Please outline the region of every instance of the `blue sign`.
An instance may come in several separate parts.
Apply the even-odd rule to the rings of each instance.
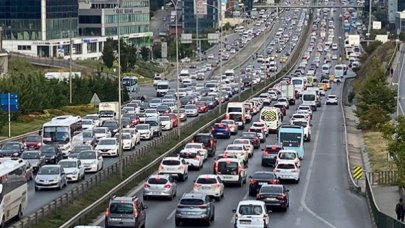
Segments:
[[[1,110],[5,112],[17,112],[18,110],[18,97],[16,93],[1,93],[0,96],[0,100]]]

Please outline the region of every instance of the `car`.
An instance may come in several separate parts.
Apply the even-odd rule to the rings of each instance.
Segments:
[[[260,190],[256,196],[256,199],[264,202],[266,206],[266,209],[279,208],[283,211],[287,211],[289,207],[289,191],[284,185],[276,184],[265,184],[261,186]]]
[[[149,124],[150,125],[150,129],[154,137],[158,137],[162,135],[162,127],[160,122],[159,117],[149,117],[145,119],[145,124]]]
[[[171,130],[173,127],[171,119],[169,116],[160,116],[159,118],[162,125],[162,130]]]
[[[264,122],[258,121],[254,122],[253,121],[252,127],[259,128],[263,129],[265,137],[269,136],[268,135],[268,131],[266,130],[267,128]]]
[[[311,120],[312,118],[313,112],[310,106],[306,105],[300,105],[297,109],[297,113],[299,113],[299,111],[307,111],[310,116]]]
[[[274,167],[277,161],[277,156],[279,151],[283,149],[283,147],[278,145],[266,145],[262,150],[261,165],[263,166],[267,166]]]
[[[139,125],[135,126],[136,130],[140,133],[140,136],[141,140],[149,140],[153,138],[154,136],[152,132],[152,130],[149,124],[137,124]]]
[[[88,114],[84,116],[83,119],[92,119],[94,122],[95,126],[98,126],[96,127],[100,126],[101,123],[99,114]]]
[[[96,136],[97,141],[102,138],[109,137],[113,136],[112,135],[112,134],[107,127],[96,127],[92,129],[94,130],[93,131],[95,138]]]
[[[63,168],[59,165],[44,165],[39,169],[35,178],[35,191],[38,191],[42,189],[58,189],[62,190],[63,188],[67,186],[67,180],[65,172]]]
[[[111,132],[111,136],[113,136],[117,133],[119,129],[119,125],[117,120],[106,120],[102,123],[102,127],[106,127]]]
[[[215,207],[213,203],[210,199],[209,196],[201,193],[185,193],[181,198],[176,208],[175,213],[175,225],[178,226],[182,225],[186,221],[200,221],[204,223],[204,225],[209,226],[211,222],[215,220]]]
[[[41,167],[44,165],[45,165],[45,160],[44,156],[41,156],[41,153],[38,151],[24,151],[21,156],[21,157],[25,162],[29,163],[33,170],[34,175],[39,169]]]
[[[299,119],[291,121],[291,124],[294,125],[303,127],[304,131],[304,140],[305,142],[309,142],[311,141],[311,137],[312,133],[311,126],[310,122],[307,120],[302,119]]]
[[[215,124],[211,127],[211,131],[212,135],[216,138],[224,138],[229,139],[231,136],[231,132],[229,126],[221,123],[213,123]]]
[[[77,158],[78,154],[82,151],[91,150],[93,150],[93,147],[90,145],[74,145],[72,149],[68,156],[68,158]]]
[[[44,144],[40,149],[41,156],[44,156],[45,160],[45,164],[56,164],[61,160],[63,159],[63,155],[61,151],[58,149],[56,145],[50,144]]]
[[[290,124],[291,123],[296,120],[305,120],[310,121],[310,117],[309,113],[295,113],[291,116],[290,120]]]
[[[231,132],[231,134],[237,134],[238,132],[238,125],[234,122],[236,121],[232,120],[225,119],[220,121],[222,122],[220,123],[227,125],[229,128]]]
[[[202,193],[216,199],[216,201],[220,201],[223,198],[224,194],[224,185],[222,181],[217,175],[207,174],[202,174],[204,175],[199,175],[194,182],[193,189],[193,193]]]
[[[143,200],[147,200],[151,198],[159,198],[166,197],[171,200],[172,199],[176,196],[177,192],[177,185],[174,179],[169,175],[152,175],[147,178],[143,187]]]
[[[97,143],[97,139],[93,131],[94,130],[84,130],[81,134],[82,139],[82,143],[88,145],[90,145],[94,147]]]
[[[198,112],[200,113],[204,113],[208,111],[209,109],[207,104],[205,103],[207,102],[202,102],[200,101],[196,103],[196,105],[198,108]]]
[[[184,108],[180,108],[180,110],[176,111],[174,111],[174,114],[178,115],[179,120],[182,122],[187,121],[187,116],[185,112],[185,109]]]
[[[249,139],[251,142],[255,150],[256,149],[260,148],[260,139],[257,134],[256,132],[242,132],[242,133],[240,137],[240,138],[245,139]]]
[[[27,150],[39,150],[39,149],[42,145],[42,137],[38,135],[32,135],[28,136],[23,140],[24,148]]]
[[[274,174],[275,172],[277,176],[280,180],[293,180],[297,183],[299,183],[300,179],[300,169],[295,162],[296,161],[282,160],[278,162],[273,170]]]
[[[217,170],[218,160],[224,158],[233,158],[238,159],[237,155],[230,153],[225,152],[221,154],[219,154],[214,158],[213,167],[213,174],[217,174]]]
[[[281,97],[277,99],[277,104],[281,104],[285,106],[286,109],[289,109],[289,104],[288,99],[284,97]]]
[[[326,101],[326,105],[333,105],[331,104],[335,105],[338,105],[338,97],[335,95],[328,95]]]
[[[96,151],[103,156],[118,156],[118,140],[115,138],[103,138],[101,139],[100,139],[96,147],[95,148]]]
[[[158,105],[160,106],[156,107],[156,112],[157,110],[160,115],[166,113],[170,113],[171,111],[171,110],[168,105],[162,104],[164,105]]]
[[[279,108],[282,115],[283,116],[285,116],[287,114],[287,110],[285,106],[285,104],[281,103],[277,103],[273,105],[274,107]]]
[[[279,182],[278,178],[277,177],[273,172],[267,171],[257,171],[251,176],[249,176],[250,181],[249,182],[249,196],[256,196],[262,186],[268,184],[278,184]]]
[[[135,145],[138,145],[140,142],[140,133],[136,130],[135,126],[134,128],[128,128],[122,129],[122,133],[129,133],[133,139],[135,143]]]
[[[184,106],[185,112],[188,118],[189,117],[196,117],[200,114],[199,113],[197,105],[193,104],[189,104]]]
[[[122,145],[122,149],[125,150],[130,150],[135,148],[136,143],[135,138],[130,134],[132,133],[119,133],[115,135],[115,137],[118,141],[121,134]]]
[[[208,156],[208,152],[203,143],[187,143],[184,147],[183,151],[195,151],[197,152],[203,157],[204,161],[207,160]]]
[[[0,157],[20,157],[20,156],[24,150],[25,145],[21,142],[11,141],[12,142],[7,142],[4,144],[3,145],[0,150]]]
[[[269,216],[268,211],[264,202],[256,200],[243,200],[238,203],[237,208],[232,210],[233,213],[235,213],[234,227],[262,227],[269,228]]]
[[[79,159],[82,163],[85,169],[85,172],[98,172],[98,171],[103,169],[103,158],[101,154],[100,154],[95,150],[88,150],[86,151],[82,151],[78,154],[77,159]]]
[[[277,163],[280,163],[282,161],[294,161],[297,167],[300,168],[301,166],[300,160],[298,154],[295,150],[286,150],[282,149],[284,150],[280,150],[277,155]]]
[[[85,178],[85,169],[80,160],[78,159],[64,159],[58,162],[58,163],[64,170],[66,175],[67,181],[71,181],[73,182],[77,181],[82,180]]]
[[[82,129],[88,129],[90,130],[94,128],[95,126],[96,128],[96,124],[94,120],[92,119],[82,119]]]
[[[256,132],[258,137],[259,137],[260,143],[264,143],[266,140],[266,133],[268,133],[268,131],[261,127],[257,127],[251,126],[248,131],[251,132]]]
[[[188,165],[190,169],[193,168],[199,170],[203,167],[204,160],[204,156],[203,156],[197,151],[181,150],[179,154],[179,158],[185,160],[186,164],[188,164]]]
[[[215,155],[216,151],[216,142],[217,142],[213,135],[210,133],[198,133],[194,135],[192,141],[194,143],[203,143],[207,151],[209,157],[213,157]]]
[[[144,113],[146,116],[146,117],[143,122],[145,122],[147,118],[151,117],[155,117],[156,118],[160,116],[160,113],[155,109],[146,109],[144,112]]]
[[[184,181],[188,179],[188,166],[185,161],[184,159],[181,159],[177,157],[165,157],[161,162],[158,169],[158,174],[168,174],[174,176],[176,176],[179,180],[184,182]]]
[[[254,147],[251,142],[250,139],[238,138],[236,140],[235,138],[232,144],[237,145],[243,145],[247,148],[248,152],[248,157],[252,157],[253,155],[254,149],[253,151]]]
[[[146,212],[147,206],[143,204],[143,202],[137,197],[117,196],[113,196],[110,200],[105,214],[104,225],[106,227],[133,227],[138,228],[145,227],[146,221]]]
[[[237,157],[239,159],[245,162],[243,163],[246,164],[248,163],[249,156],[250,158],[249,152],[251,149],[250,147],[250,149],[244,144],[228,144],[225,150],[225,153],[231,154],[235,154]]]

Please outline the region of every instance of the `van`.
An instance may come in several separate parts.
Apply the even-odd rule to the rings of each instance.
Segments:
[[[307,90],[309,91],[305,91],[302,95],[302,105],[310,106],[311,108],[311,110],[316,111],[317,109],[317,94],[315,90]]]
[[[237,209],[234,209],[233,212],[235,215],[234,227],[269,227],[269,217],[266,205],[265,205],[264,201],[254,200],[244,200],[239,202]]]
[[[190,77],[190,73],[188,69],[184,69],[180,71],[179,76],[179,80],[181,81],[186,78],[189,78]]]
[[[243,102],[229,102],[227,106],[225,118],[234,120],[240,130],[244,129],[246,122],[246,109]]]
[[[329,64],[325,64],[323,65],[322,66],[322,74],[329,75],[330,71],[330,65]]]
[[[305,90],[305,82],[304,78],[298,77],[294,77],[291,79],[291,83],[293,84],[297,94],[299,95],[297,96],[301,96],[303,91]]]
[[[225,72],[225,76],[231,81],[235,80],[234,79],[235,74],[234,70],[226,70]]]
[[[222,158],[217,161],[216,172],[219,177],[220,177],[224,184],[238,184],[241,188],[244,183],[246,183],[247,177],[247,170],[242,159],[234,158]]]
[[[343,77],[345,72],[344,66],[341,64],[337,65],[336,65],[334,69],[334,73],[335,77]]]
[[[260,121],[265,123],[269,132],[277,132],[282,123],[282,114],[279,108],[275,107],[265,107],[261,110],[260,115]]]
[[[170,88],[169,83],[169,81],[159,81],[156,86],[156,91],[157,97],[163,97],[167,93]]]

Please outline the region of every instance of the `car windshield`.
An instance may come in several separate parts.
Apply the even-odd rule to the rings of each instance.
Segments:
[[[292,160],[296,158],[296,153],[292,152],[283,152],[279,154],[279,158],[282,159],[288,160]]]
[[[91,151],[82,151],[84,152],[80,152],[78,156],[78,159],[96,159],[96,153]]]
[[[272,194],[277,193],[283,193],[283,187],[279,186],[271,185],[267,185],[262,187],[261,186],[260,193],[268,193]]]
[[[164,178],[157,176],[159,177],[150,178],[148,179],[148,183],[150,184],[161,185],[165,184],[169,181],[165,178]]]
[[[280,134],[280,139],[279,139],[283,146],[292,147],[300,147],[301,143],[302,135],[301,133],[289,133],[283,132],[281,133]]]
[[[308,123],[303,121],[293,121],[293,125],[302,126],[303,127],[307,127]]]
[[[234,121],[232,120],[222,120],[221,123],[231,125],[235,124],[234,123]]]
[[[162,121],[170,121],[170,117],[166,116],[161,116],[160,119]]]
[[[196,109],[196,106],[192,105],[187,105],[186,104],[185,109]]]
[[[113,214],[132,214],[133,212],[133,207],[132,203],[126,203],[119,202],[115,203],[111,203],[110,205],[109,212]]]
[[[180,161],[176,160],[165,160],[161,162],[163,163],[161,164],[171,166],[176,166],[180,165]]]
[[[92,138],[93,136],[92,132],[88,131],[84,131],[82,134],[82,137],[85,138]]]
[[[94,128],[93,131],[95,133],[104,133],[107,131],[103,128]]]
[[[41,136],[29,136],[24,140],[27,142],[41,142]]]
[[[210,137],[208,136],[207,136],[198,135],[194,136],[194,142],[204,143],[208,143],[210,141]]]
[[[252,177],[254,178],[252,179],[275,179],[275,177],[274,173],[270,172],[257,172],[255,173],[254,173]]]
[[[197,153],[182,152],[180,154],[180,158],[184,158],[188,159],[186,158],[192,158],[190,159],[195,158],[197,157]]]
[[[40,154],[37,152],[24,152],[21,157],[23,158],[21,159],[40,159]]]
[[[263,213],[263,209],[262,206],[256,205],[241,205],[238,210],[239,214],[244,215],[261,215]]]
[[[201,149],[201,145],[195,144],[187,144],[185,147],[185,149]]]
[[[114,139],[103,139],[99,141],[98,145],[114,145],[116,144],[116,140]]]
[[[242,137],[251,138],[253,138],[257,136],[256,132],[251,132],[253,133],[247,132],[243,132],[242,135]]]
[[[201,184],[217,184],[217,182],[216,178],[208,177],[204,177],[202,178],[198,178],[196,182],[196,183]]]
[[[99,117],[95,115],[86,115],[85,117],[86,119],[99,120]]]
[[[277,169],[294,169],[296,168],[294,164],[285,164],[281,163],[277,165]]]
[[[39,175],[58,175],[60,171],[61,170],[57,167],[42,167],[38,172]]]
[[[136,125],[136,129],[141,130],[145,130],[149,129],[149,126],[147,125]]]
[[[200,199],[191,198],[187,198],[185,199],[181,199],[180,204],[185,205],[200,205],[204,204],[204,200]]]
[[[159,126],[159,123],[155,121],[145,121],[145,123],[149,124],[151,126]]]
[[[117,122],[113,122],[112,121],[108,122],[104,122],[103,124],[103,127],[118,127],[118,126]]]
[[[230,145],[228,146],[227,146],[226,150],[243,150],[243,147],[242,146],[234,145]]]
[[[79,146],[74,146],[71,152],[72,153],[79,153],[79,152],[92,149],[93,148],[89,145],[81,145]]]
[[[131,139],[131,135],[129,134],[122,134],[121,139]]]
[[[336,99],[336,96],[332,95],[329,95],[328,98],[331,99]]]
[[[153,99],[149,102],[152,103],[157,103],[155,104],[161,103],[161,100],[159,99]]]
[[[8,143],[10,144],[5,144],[3,145],[2,150],[20,150],[20,145],[18,144],[14,144]]]
[[[60,161],[59,164],[60,165],[64,168],[75,168],[76,166],[76,161]]]
[[[89,120],[82,120],[82,125],[92,125],[93,123],[93,121]]]
[[[230,174],[235,175],[237,174],[238,164],[237,162],[223,161],[219,162],[218,163],[218,173],[221,174]]]
[[[41,153],[44,154],[55,154],[56,152],[56,148],[53,146],[45,146],[47,145],[43,146],[40,148]]]

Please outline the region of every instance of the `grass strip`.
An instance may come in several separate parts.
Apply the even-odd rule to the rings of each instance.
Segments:
[[[377,131],[368,131],[363,133],[364,142],[366,150],[368,153],[369,159],[371,166],[373,172],[386,171],[392,171],[397,170],[396,166],[394,161],[388,159],[388,147],[387,149],[388,144],[387,140],[383,138],[382,133]]]

